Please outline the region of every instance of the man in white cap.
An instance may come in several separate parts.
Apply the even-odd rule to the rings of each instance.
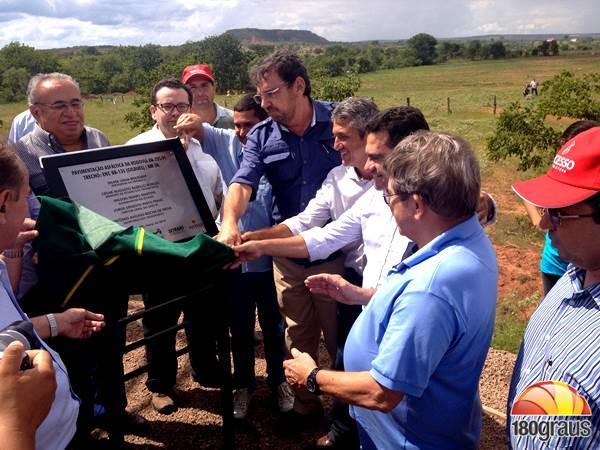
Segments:
[[[507,423],[512,448],[519,449],[557,448],[584,449],[600,448],[600,347],[598,339],[600,332],[600,126],[573,137],[557,154],[548,173],[534,179],[514,184],[513,189],[521,198],[545,210],[539,226],[548,230],[550,238],[562,258],[571,262],[567,271],[545,297],[530,319],[513,373],[508,402],[509,419]]]

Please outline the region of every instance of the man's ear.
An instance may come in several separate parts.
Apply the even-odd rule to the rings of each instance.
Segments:
[[[294,90],[300,95],[304,95],[305,88],[306,84],[305,81],[302,77],[299,76],[295,79],[294,84]]]
[[[35,105],[31,104],[30,104],[28,108],[30,112],[37,122],[39,123],[39,107]]]
[[[4,189],[6,190],[0,191],[0,225],[3,225],[7,223],[7,217],[6,213],[7,203],[10,197],[11,193],[12,192],[8,189]]]
[[[422,219],[428,207],[427,203],[426,203],[421,195],[417,193],[413,193],[411,197],[412,197],[413,211],[412,210],[413,215],[416,220]]]

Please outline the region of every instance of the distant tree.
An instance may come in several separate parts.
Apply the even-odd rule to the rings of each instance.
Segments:
[[[18,42],[11,42],[0,49],[0,72],[9,68],[24,68],[27,72],[29,76],[42,72],[50,72],[58,70],[59,66],[57,58],[52,54],[47,51],[35,50],[34,48]]]
[[[494,41],[490,46],[489,48],[490,56],[494,59],[506,58],[506,49],[503,43],[499,41]]]
[[[534,104],[523,105],[518,102],[512,104],[500,114],[494,134],[487,140],[487,153],[489,158],[494,161],[516,156],[519,160],[518,169],[523,170],[530,168],[548,167],[559,146],[560,133],[547,124],[545,120],[548,115],[577,119],[600,120],[600,73],[587,74],[577,79],[572,73],[565,71],[541,84],[540,94]]]
[[[27,86],[30,77],[26,69],[22,67],[20,68],[10,67],[2,74],[0,94],[0,100],[4,102],[10,102],[19,101],[25,99]]]
[[[317,99],[338,102],[354,95],[359,88],[361,82],[359,76],[354,72],[350,71],[341,77],[334,78],[326,76],[323,73],[311,74],[312,96]]]
[[[196,43],[188,44],[188,50],[183,57],[196,63],[209,64],[213,70],[217,83],[218,90],[222,92],[231,89],[237,90],[242,89],[247,85],[247,76],[248,63],[247,59],[238,40],[230,34],[225,33],[218,36],[210,36]]]
[[[420,33],[410,38],[407,42],[408,47],[414,50],[415,57],[420,61],[422,65],[428,65],[433,64],[437,56],[436,46],[437,40],[431,35],[424,33]]]
[[[473,60],[475,59],[479,59],[481,56],[482,45],[480,41],[478,40],[472,40],[467,42],[467,44],[465,48],[465,52],[464,52],[466,57]]]

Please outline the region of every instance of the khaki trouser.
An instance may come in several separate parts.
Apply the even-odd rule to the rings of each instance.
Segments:
[[[274,257],[274,277],[280,311],[286,322],[287,327],[285,333],[286,348],[290,357],[291,347],[309,353],[318,364],[318,353],[320,338],[322,331],[331,366],[334,364],[337,346],[336,302],[324,296],[311,294],[305,286],[304,281],[308,276],[321,273],[343,274],[344,266],[343,255],[333,260],[324,262],[313,266],[305,267],[287,258],[279,257]],[[296,394],[294,410],[302,414],[308,414],[320,412],[322,408],[317,396],[300,389]]]

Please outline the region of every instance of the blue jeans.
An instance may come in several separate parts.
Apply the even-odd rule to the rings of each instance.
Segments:
[[[285,353],[284,330],[284,322],[279,311],[274,283],[272,270],[263,272],[257,272],[237,273],[239,282],[231,283],[229,296],[231,321],[230,325],[232,350],[234,366],[234,374],[233,379],[234,387],[254,389],[256,384],[254,368],[255,359],[254,348],[255,308],[258,310],[258,320],[263,333],[263,339],[267,371],[267,382],[273,390],[285,380],[283,369],[283,362]]]

